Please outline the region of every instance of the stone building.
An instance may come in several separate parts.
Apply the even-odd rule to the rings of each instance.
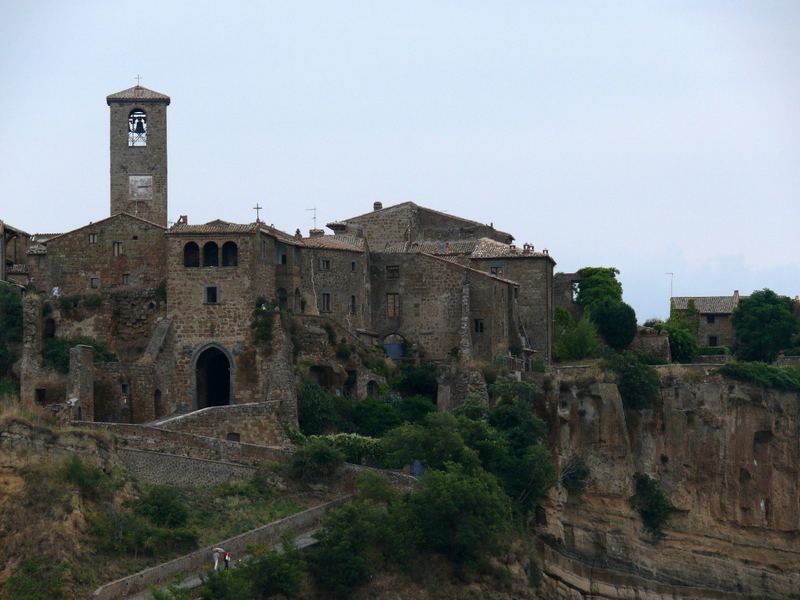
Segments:
[[[552,332],[554,259],[530,245],[515,246],[513,236],[488,225],[407,202],[385,208],[377,202],[369,213],[329,224],[332,235],[314,228],[307,236],[286,233],[260,222],[240,224],[218,220],[195,225],[184,215],[168,228],[166,95],[138,86],[106,97],[110,110],[110,216],[65,233],[29,235],[3,224],[3,279],[10,279],[13,266],[32,291],[24,299],[25,347],[21,370],[23,400],[29,402],[72,401],[83,418],[139,423],[187,412],[214,408],[215,419],[221,418],[217,406],[263,406],[240,414],[277,414],[290,421],[296,418],[296,373],[305,370],[332,391],[357,399],[375,392],[382,378],[362,365],[359,353],[374,345],[398,360],[420,359],[440,365],[440,385],[447,389],[445,406],[451,407],[485,384],[473,364],[503,362],[515,369],[531,368],[531,357],[549,361]],[[115,359],[99,365],[85,348],[73,353],[69,374],[59,373],[42,363],[42,346],[51,338],[91,338],[108,346]],[[256,315],[271,315],[270,348],[257,340],[253,331]],[[293,363],[292,339],[303,340],[314,349],[302,367]],[[331,327],[345,344],[362,349],[333,348]]]
[[[27,267],[26,253],[29,246],[31,235],[0,220],[0,281],[8,281],[12,283],[23,284],[27,283]]]
[[[741,297],[736,289],[731,296],[679,297],[671,297],[671,312],[678,311],[687,314],[697,321],[697,341],[702,346],[733,346],[735,339],[735,335],[731,317],[734,310],[745,297]]]

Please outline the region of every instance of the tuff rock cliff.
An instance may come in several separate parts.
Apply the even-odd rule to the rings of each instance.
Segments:
[[[552,494],[543,514],[539,515],[539,559],[543,577],[540,592],[546,598],[594,599],[619,598],[799,598],[800,590],[800,394],[765,389],[720,377],[712,368],[700,366],[659,366],[661,385],[659,398],[649,410],[625,411],[613,376],[589,369],[557,370],[547,385],[540,415],[550,423],[551,444],[562,466],[573,454],[583,457],[591,470],[589,485],[577,499],[562,492]],[[660,540],[645,531],[639,516],[629,503],[634,492],[633,477],[637,471],[656,478],[675,508]]]

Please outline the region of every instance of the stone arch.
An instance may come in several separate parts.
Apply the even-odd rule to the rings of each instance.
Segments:
[[[236,243],[231,241],[223,243],[222,250],[222,267],[233,267],[238,265],[238,247]]]
[[[222,345],[215,343],[209,343],[198,349],[192,361],[192,384],[193,408],[197,410],[211,406],[222,406],[232,404],[235,378],[235,365],[232,355]]]
[[[215,242],[211,241],[205,243],[203,247],[203,267],[212,266],[219,266],[219,251],[218,246]]]
[[[406,342],[405,338],[398,333],[394,332],[385,336],[383,340],[383,348],[388,356],[393,359],[399,359],[403,358],[404,350],[403,352],[403,347]]]
[[[288,310],[288,294],[285,288],[278,288],[276,292],[277,299],[278,303],[279,310]]]
[[[369,380],[366,387],[367,397],[376,398],[378,394],[379,387],[378,383],[374,380]]]
[[[184,245],[183,256],[184,267],[200,267],[200,250],[198,244],[192,241]]]

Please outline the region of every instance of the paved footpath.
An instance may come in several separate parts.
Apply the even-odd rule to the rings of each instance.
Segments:
[[[301,533],[294,538],[294,543],[297,548],[302,549],[314,545],[316,541],[313,536],[319,529],[318,528]],[[203,583],[199,574],[195,574],[177,583],[177,587],[181,589],[193,590],[199,587]],[[147,590],[128,597],[127,600],[149,600],[151,591]],[[283,545],[279,543],[272,546],[272,549],[281,550]],[[209,565],[211,561],[211,557],[209,557]],[[219,564],[223,564],[222,559]],[[159,586],[163,588],[168,586]]]

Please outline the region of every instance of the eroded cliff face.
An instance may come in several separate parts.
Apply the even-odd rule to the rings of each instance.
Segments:
[[[651,410],[625,411],[612,377],[598,372],[556,372],[553,390],[546,395],[542,416],[550,421],[553,446],[562,465],[573,453],[582,456],[591,469],[591,481],[580,498],[571,498],[563,491],[553,494],[546,508],[546,524],[540,525],[545,598],[796,598],[800,596],[800,394],[763,389],[724,378],[703,367],[660,366],[661,394]],[[676,509],[664,530],[664,537],[656,541],[643,528],[639,515],[630,507],[634,472],[646,473],[658,480]]]

